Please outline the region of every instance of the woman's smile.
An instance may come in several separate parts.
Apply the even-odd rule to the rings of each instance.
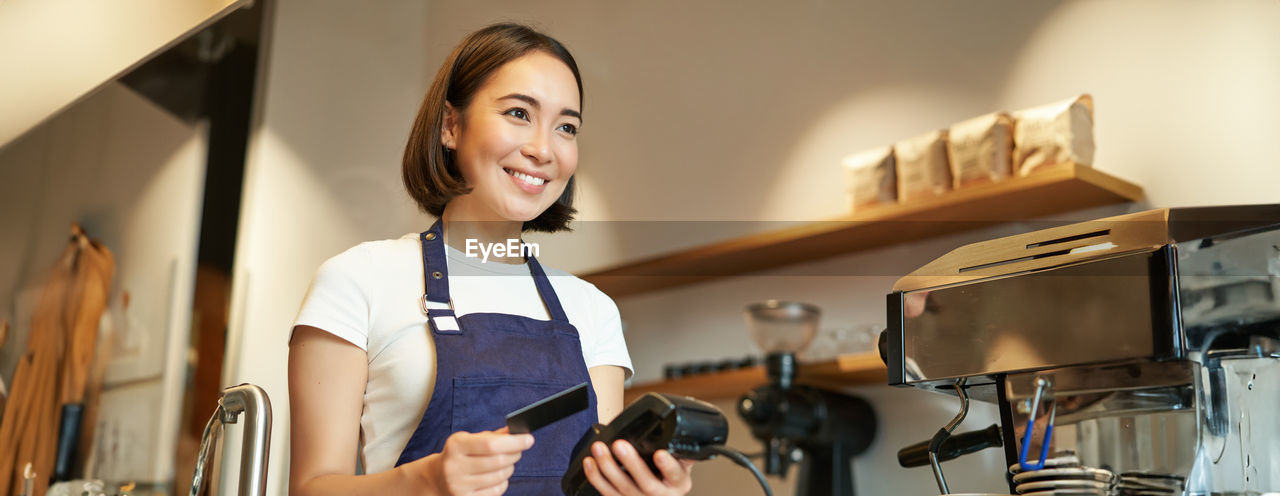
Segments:
[[[546,178],[536,173],[528,173],[510,168],[503,168],[504,171],[521,190],[531,194],[538,194],[542,192],[550,181]]]

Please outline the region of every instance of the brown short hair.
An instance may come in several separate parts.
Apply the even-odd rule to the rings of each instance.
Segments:
[[[452,154],[446,151],[440,140],[446,101],[460,113],[469,105],[477,90],[504,64],[534,51],[542,51],[557,57],[569,67],[577,83],[581,105],[583,93],[582,81],[574,58],[560,42],[527,26],[506,23],[491,25],[468,35],[453,51],[442,65],[424,99],[411,130],[402,163],[402,178],[407,191],[423,211],[438,217],[442,216],[446,204],[453,198],[470,192]],[[571,176],[561,196],[546,210],[532,220],[523,223],[522,230],[549,232],[568,230],[576,210],[573,206],[575,179]]]

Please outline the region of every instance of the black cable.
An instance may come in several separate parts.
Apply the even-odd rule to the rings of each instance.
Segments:
[[[746,468],[751,471],[763,489],[766,496],[773,496],[771,489],[763,475],[755,465],[742,453],[726,447],[718,445],[710,445],[701,447],[703,451],[722,455],[728,458],[737,464]]]

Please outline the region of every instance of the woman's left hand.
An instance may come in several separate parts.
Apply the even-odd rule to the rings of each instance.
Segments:
[[[584,458],[583,468],[589,482],[604,496],[638,496],[683,495],[688,493],[692,488],[691,473],[693,461],[677,459],[664,449],[654,453],[654,462],[662,475],[662,479],[657,478],[632,445],[623,439],[613,442],[612,452],[601,442],[595,442],[592,447],[592,456]]]

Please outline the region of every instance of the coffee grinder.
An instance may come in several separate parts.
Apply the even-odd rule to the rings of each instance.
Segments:
[[[764,471],[772,475],[784,476],[792,462],[800,463],[796,494],[803,496],[852,496],[854,492],[852,473],[852,458],[865,451],[872,441],[876,428],[876,418],[870,405],[864,400],[854,396],[795,383],[797,368],[796,354],[808,346],[816,334],[820,311],[811,304],[771,301],[749,305],[746,309],[746,322],[754,341],[767,353],[765,361],[769,382],[743,395],[738,401],[738,412],[753,434],[763,445]]]

